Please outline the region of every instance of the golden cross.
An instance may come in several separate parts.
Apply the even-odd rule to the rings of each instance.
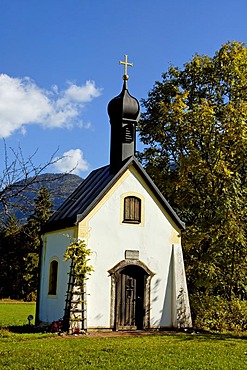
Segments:
[[[128,60],[128,55],[124,55],[124,61],[119,61],[119,64],[123,64],[124,66],[124,74],[123,78],[124,80],[128,80],[128,76],[127,71],[128,66],[133,66],[133,63],[129,63]]]

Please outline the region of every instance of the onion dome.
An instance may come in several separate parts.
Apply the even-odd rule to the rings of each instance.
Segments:
[[[127,67],[133,65],[132,63],[128,63],[127,59],[127,55],[125,55],[125,61],[119,63],[124,65],[125,69],[123,79],[124,81],[121,93],[110,101],[108,105],[108,113],[110,118],[111,130],[110,159],[110,163],[111,171],[117,171],[127,159],[135,155],[136,141],[136,127],[140,114],[140,107],[137,99],[130,95],[127,88],[127,82],[128,78],[127,71]]]
[[[111,124],[117,122],[115,123],[119,122],[119,119],[123,119],[132,120],[137,122],[139,118],[140,114],[140,108],[139,103],[137,99],[130,95],[127,88],[127,82],[128,81],[124,80],[123,88],[120,94],[111,100],[108,105],[108,112],[110,119]]]

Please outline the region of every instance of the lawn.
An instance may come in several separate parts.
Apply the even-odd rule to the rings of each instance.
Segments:
[[[35,303],[24,302],[16,301],[9,301],[11,300],[1,301],[0,299],[0,327],[16,326],[20,326],[28,324],[27,316],[31,315],[35,318]],[[34,322],[33,320],[32,323]]]
[[[108,369],[126,369],[130,370],[147,369],[163,369],[178,370],[187,369],[192,370],[197,369],[214,370],[221,369],[242,370],[247,368],[247,337],[225,335],[173,334],[161,334],[140,336],[94,337],[88,335],[73,337],[61,337],[48,334],[20,334],[2,330],[0,334],[0,369]],[[2,308],[0,303],[0,312],[6,312]],[[0,323],[2,318],[0,313]],[[9,321],[5,318],[4,322]]]

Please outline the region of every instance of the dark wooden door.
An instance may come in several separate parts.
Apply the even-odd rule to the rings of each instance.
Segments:
[[[145,312],[144,307],[145,285],[146,278],[146,274],[144,270],[138,266],[131,265],[126,267],[120,272],[118,276],[116,290],[116,328],[120,330],[123,329],[130,330],[143,329],[143,323]]]

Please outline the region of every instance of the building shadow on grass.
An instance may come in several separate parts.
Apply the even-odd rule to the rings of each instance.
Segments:
[[[49,328],[47,327],[40,327],[32,325],[24,325],[22,326],[16,326],[0,327],[0,330],[6,330],[12,333],[25,334],[31,333],[29,334],[38,333],[45,333],[49,332]]]
[[[209,341],[221,341],[234,339],[239,340],[247,340],[247,332],[238,333],[230,332],[226,333],[222,333],[212,332],[201,330],[189,328],[188,329],[184,328],[185,329],[173,330],[148,330],[126,331],[117,331],[119,332],[111,331],[106,332],[102,331],[94,332],[90,333],[90,330],[87,334],[92,334],[92,337],[101,337],[122,336],[126,337],[141,336],[172,336],[174,339],[188,341],[188,340]],[[50,326],[23,325],[24,326],[18,326],[0,327],[0,331],[3,330],[9,331],[11,333],[25,334],[44,333],[52,333]],[[91,338],[91,335],[87,336]]]
[[[203,340],[208,341],[221,341],[234,339],[243,340],[247,340],[247,333],[245,332],[229,332],[225,333],[219,332],[212,332],[198,329],[194,329],[190,328],[188,329],[174,331],[174,336],[181,340],[181,339],[186,340],[191,340],[195,339],[203,341]]]

